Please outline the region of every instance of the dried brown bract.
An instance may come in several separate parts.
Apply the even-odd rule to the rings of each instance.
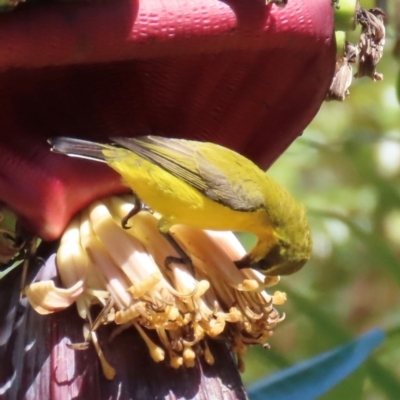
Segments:
[[[385,15],[383,11],[377,8],[366,10],[360,7],[357,11],[356,16],[357,21],[362,27],[359,43],[356,45],[346,42],[343,55],[337,56],[335,72],[332,81],[331,85],[326,96],[327,101],[333,100],[342,101],[349,95],[349,88],[352,82],[352,68],[351,64],[358,63],[358,70],[354,77],[359,78],[364,76],[368,76],[375,81],[382,80],[384,76],[376,71],[376,66],[382,57],[385,41],[385,30],[384,21]]]
[[[360,54],[358,71],[355,76],[356,77],[368,76],[375,81],[383,79],[383,75],[376,72],[376,66],[382,57],[385,40],[385,32],[384,19],[385,15],[383,11],[377,8],[367,10],[360,8],[357,12],[357,21],[362,25],[362,31],[360,37],[359,46]]]
[[[345,46],[345,50],[343,55],[337,58],[336,63],[335,73],[330,87],[325,100],[331,100],[344,101],[349,94],[349,88],[351,84],[352,80],[352,68],[351,64],[355,63],[356,61],[358,50],[356,46],[347,42],[346,42]]]

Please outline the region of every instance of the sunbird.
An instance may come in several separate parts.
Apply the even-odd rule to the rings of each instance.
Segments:
[[[160,232],[166,234],[174,224],[184,224],[198,229],[227,230],[254,234],[258,239],[256,245],[241,259],[234,262],[238,268],[254,268],[268,275],[285,275],[293,273],[300,269],[309,259],[312,246],[311,236],[304,206],[300,204],[281,186],[250,160],[232,150],[213,143],[153,136],[131,137],[111,137],[110,144],[106,144],[66,137],[56,137],[49,140],[53,152],[105,162],[122,176],[124,183],[152,210],[160,214],[159,227]]]

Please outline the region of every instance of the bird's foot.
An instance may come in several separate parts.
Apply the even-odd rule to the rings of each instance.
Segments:
[[[188,268],[190,272],[194,275],[194,267],[191,259],[184,251],[173,237],[169,232],[163,233],[165,232],[161,232],[161,233],[166,239],[178,254],[180,256],[178,257],[174,256],[170,256],[166,257],[164,264],[166,268],[170,269],[170,264],[172,263],[176,263],[185,264]]]
[[[132,226],[128,226],[128,222],[130,218],[131,218],[137,214],[146,207],[142,202],[138,196],[134,193],[133,192],[134,201],[134,205],[132,209],[126,216],[121,219],[121,225],[123,229],[130,229],[131,227]]]

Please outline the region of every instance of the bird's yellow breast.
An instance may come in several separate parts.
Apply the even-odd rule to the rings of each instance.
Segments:
[[[141,200],[153,210],[161,214],[166,225],[165,229],[175,224],[184,224],[201,229],[243,231],[257,233],[261,224],[265,229],[269,224],[266,212],[262,209],[251,212],[236,211],[209,198],[186,182],[160,167],[128,151],[127,157],[112,161],[108,164],[121,175],[125,183],[134,190]]]

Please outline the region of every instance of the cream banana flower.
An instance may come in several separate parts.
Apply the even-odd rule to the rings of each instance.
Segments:
[[[174,368],[194,366],[196,355],[202,355],[208,364],[213,364],[214,359],[207,342],[219,336],[225,340],[237,357],[239,368],[243,369],[242,357],[249,345],[258,344],[266,346],[274,328],[283,318],[273,306],[285,303],[285,295],[279,291],[269,295],[265,289],[276,284],[280,277],[266,277],[257,271],[248,269],[238,270],[233,261],[241,258],[246,252],[231,232],[202,231],[182,225],[173,226],[170,233],[193,262],[194,273],[182,262],[164,262],[168,256],[180,257],[158,230],[158,216],[147,211],[141,211],[130,220],[131,229],[123,230],[119,221],[131,210],[135,200],[133,196],[119,196],[97,201],[74,217],[63,235],[57,254],[56,263],[63,288],[56,287],[52,281],[33,282],[23,290],[34,309],[43,315],[61,310],[75,303],[80,316],[88,322],[88,330],[84,333],[85,341],[92,341],[100,358],[105,376],[110,380],[115,376],[115,370],[104,358],[97,340],[96,330],[101,324],[116,323],[122,329],[134,326],[142,337],[154,361],[159,362],[165,360]],[[99,304],[103,310],[94,319],[90,308]],[[86,348],[87,344],[71,344],[73,348]],[[115,341],[119,331],[113,335]]]

